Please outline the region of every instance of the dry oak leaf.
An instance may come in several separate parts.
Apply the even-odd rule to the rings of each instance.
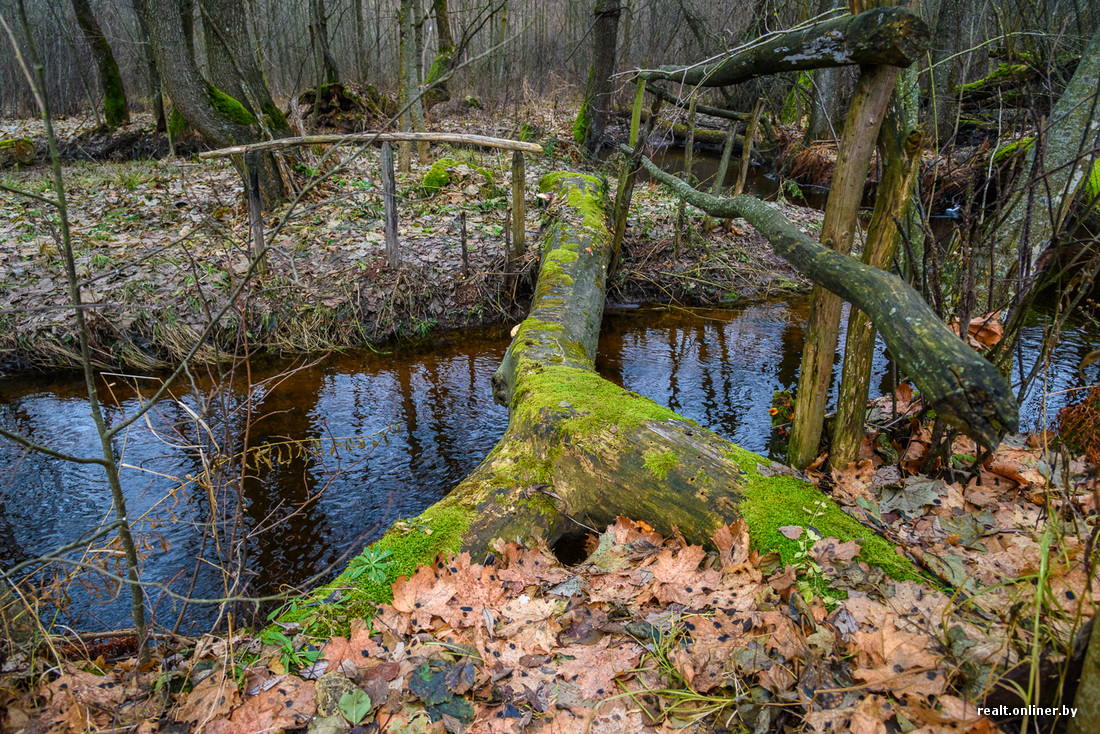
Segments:
[[[345,661],[352,663],[356,668],[364,667],[381,658],[386,654],[384,648],[372,639],[372,631],[369,626],[364,620],[358,619],[352,621],[349,638],[332,637],[322,650],[322,658],[329,662],[328,669],[333,671],[338,670]]]
[[[211,722],[205,730],[205,734],[248,734],[303,727],[316,713],[315,686],[314,681],[305,681],[294,676],[286,676],[276,686],[247,699],[244,704],[234,710],[228,719],[223,718]]]
[[[859,630],[855,633],[849,645],[850,650],[857,653],[858,668],[853,671],[854,678],[867,682],[870,689],[898,696],[909,693],[933,696],[944,692],[947,682],[945,672],[939,668],[942,659],[927,649],[932,640],[927,635],[898,631],[892,624],[886,624],[872,631]]]
[[[875,498],[872,488],[875,474],[875,468],[872,460],[851,461],[843,470],[831,469],[831,475],[834,485],[829,494],[836,500],[846,504],[854,504],[858,498],[862,498],[870,500]]]
[[[671,602],[691,607],[697,606],[705,591],[716,588],[720,584],[722,577],[721,572],[715,569],[698,570],[700,565],[706,556],[706,551],[700,546],[687,546],[675,554],[670,548],[663,549],[648,570],[652,573],[653,593],[656,599],[663,605]]]
[[[619,691],[613,680],[621,673],[631,670],[636,667],[643,651],[639,645],[631,641],[612,642],[610,637],[605,637],[599,642],[592,645],[577,645],[561,648],[555,652],[574,659],[563,660],[558,668],[558,676],[577,685],[581,696],[586,699],[596,699],[615,694]]]
[[[223,717],[235,708],[240,702],[240,696],[235,681],[225,676],[224,671],[219,671],[203,679],[173,711],[175,721],[189,723],[193,730],[199,728],[208,722]]]
[[[718,551],[723,570],[748,562],[750,550],[750,540],[747,522],[742,518],[738,518],[731,523],[718,528],[713,535],[713,540]]]

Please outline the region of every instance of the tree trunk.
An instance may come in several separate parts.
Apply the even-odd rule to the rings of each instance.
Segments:
[[[658,70],[641,74],[648,80],[666,79],[693,86],[727,86],[759,77],[783,72],[851,65],[878,65],[907,66],[916,61],[927,46],[930,36],[929,29],[919,17],[901,7],[882,7],[820,23],[803,30],[786,32],[758,45],[732,52],[727,58],[710,64],[679,67],[662,67]]]
[[[327,21],[327,15],[324,0],[310,0],[311,23],[310,28],[311,41],[315,44],[322,64],[324,84],[336,84],[340,82],[340,77],[336,63],[331,51],[328,38]],[[318,90],[318,99],[320,99],[320,90]]]
[[[119,70],[110,46],[91,9],[89,0],[71,0],[76,19],[91,50],[100,73],[104,96],[104,115],[106,124],[112,128],[128,123],[130,118],[128,105]]]
[[[614,88],[612,77],[616,70],[616,53],[618,21],[620,13],[619,0],[597,0],[594,11],[595,17],[592,33],[593,55],[589,82],[580,114],[586,121],[583,143],[588,152],[595,154],[603,141]]]
[[[947,144],[953,137],[959,106],[959,87],[962,82],[963,57],[959,55],[963,48],[963,16],[965,3],[954,0],[941,0],[938,4],[931,58],[933,66],[932,79],[934,126],[936,133],[936,144],[941,147]]]
[[[149,83],[155,120],[155,131],[164,133],[167,129],[167,119],[159,75],[149,39],[148,26],[142,0],[131,0],[133,10],[138,23],[139,34]]]
[[[249,30],[250,26],[246,4],[241,0],[204,0],[202,7],[207,64],[211,81],[216,87],[240,102],[258,120],[270,138],[284,138],[292,134],[289,124],[273,100],[255,50],[256,44]]]
[[[399,105],[405,112],[403,116],[405,122],[404,127],[405,131],[422,132],[426,129],[424,111],[417,72],[417,58],[419,54],[414,26],[415,16],[419,14],[419,0],[401,0],[399,19],[400,40],[399,49]],[[427,157],[427,145],[418,145],[418,151],[421,162],[425,162]],[[403,171],[407,171],[409,155],[403,155],[400,164]]]
[[[208,82],[201,75],[195,61],[192,48],[187,44],[184,31],[185,19],[177,0],[144,0],[152,46],[163,86],[171,99],[176,110],[216,148],[255,142],[260,138],[257,118],[239,101]],[[284,193],[281,179],[270,176],[261,176],[261,187],[265,206],[271,207],[283,200]],[[243,163],[236,160],[236,164],[243,175]]]
[[[768,239],[774,251],[805,275],[866,313],[880,333],[900,367],[916,384],[931,407],[950,423],[988,447],[996,447],[1005,431],[1015,431],[1018,425],[1018,410],[1011,388],[994,366],[964,342],[938,318],[921,296],[900,278],[829,249],[811,239],[769,205],[751,196],[719,198],[697,191],[643,157],[642,163],[652,178],[665,184],[686,200],[716,218],[743,217]]]
[[[432,12],[436,22],[437,38],[437,47],[435,59],[429,69],[425,84],[427,88],[423,98],[423,107],[429,111],[434,105],[450,100],[447,78],[454,66],[456,47],[450,24],[447,0],[432,0]]]
[[[1036,185],[1018,186],[1006,207],[1007,212],[994,232],[995,270],[991,277],[989,300],[990,310],[998,310],[1008,304],[1012,290],[1018,292],[1027,287],[1032,268],[1061,226],[1071,200],[1087,177],[1093,158],[1089,155],[1100,135],[1100,99],[1098,89],[1100,74],[1100,28],[1094,34],[1068,85],[1052,111],[1048,127],[1041,135],[1041,144],[1031,145],[1023,171],[1035,173]],[[1036,170],[1036,154],[1043,149],[1041,170]]]
[[[550,542],[588,527],[600,527],[621,514],[645,521],[663,533],[680,533],[690,542],[708,542],[716,529],[741,517],[760,551],[779,551],[785,560],[794,561],[799,545],[778,532],[783,525],[814,526],[825,536],[862,540],[861,558],[897,577],[912,577],[912,567],[891,545],[847,515],[809,484],[788,474],[775,474],[767,460],[741,448],[648,399],[629,392],[597,376],[593,366],[604,305],[606,270],[612,251],[600,204],[600,183],[593,177],[558,173],[543,177],[541,188],[552,195],[561,214],[547,228],[542,244],[542,263],[530,314],[519,328],[493,381],[495,399],[509,407],[509,425],[502,439],[479,466],[446,497],[421,515],[417,525],[433,528],[431,535],[412,535],[418,562],[428,562],[438,551],[462,549],[481,559],[497,538],[543,538]],[[392,530],[380,543],[404,546],[409,537]],[[404,561],[402,548],[394,556]]]

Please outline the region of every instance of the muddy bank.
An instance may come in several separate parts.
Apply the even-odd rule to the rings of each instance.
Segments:
[[[327,181],[299,203],[274,212],[266,222],[269,231],[278,226],[267,271],[254,278],[240,297],[229,301],[248,265],[247,208],[240,180],[229,164],[180,161],[74,162],[65,165],[79,275],[89,312],[95,359],[101,366],[151,370],[177,361],[188,352],[221,309],[228,307],[225,317],[206,336],[199,357],[209,360],[242,347],[284,355],[325,351],[516,318],[524,312],[537,261],[536,236],[549,201],[537,196],[536,179],[546,171],[577,167],[577,163],[550,123],[542,127],[550,154],[527,160],[527,252],[521,260],[508,264],[504,256],[511,160],[506,155],[432,149],[448,180],[438,189],[422,185],[430,166],[414,162],[410,174],[398,174],[401,264],[392,270],[385,266],[381,188],[377,150],[347,151]],[[746,225],[701,234],[702,218],[689,212],[681,244],[675,244],[677,202],[653,186],[643,186],[636,195],[621,266],[609,284],[609,301],[621,303],[652,301],[714,306],[800,288],[804,282]],[[78,354],[52,221],[37,202],[0,193],[6,216],[0,220],[0,362],[6,370],[70,368],[76,364]],[[42,193],[50,188],[44,169],[0,173],[5,184]],[[493,134],[507,133],[476,118],[441,124],[441,128]],[[820,213],[781,203],[787,213],[810,227],[819,226]],[[461,244],[462,211],[465,215],[469,267],[464,273]],[[301,170],[302,182],[322,164],[309,152]]]

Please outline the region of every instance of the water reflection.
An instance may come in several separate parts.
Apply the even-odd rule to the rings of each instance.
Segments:
[[[247,545],[247,594],[262,595],[301,584],[363,546],[397,518],[414,515],[444,495],[481,460],[503,433],[508,416],[492,402],[490,380],[509,342],[506,327],[450,335],[419,349],[402,348],[394,353],[342,355],[267,383],[277,369],[254,364],[250,390],[239,373],[220,400],[204,401],[209,381],[197,380],[198,391],[182,391],[151,414],[149,427],[134,427],[115,444],[126,466],[123,476],[131,517],[141,517],[138,530],[150,542],[142,577],[186,593],[194,575],[195,596],[218,596],[222,589],[218,555],[208,526],[210,499],[205,487],[191,482],[173,496],[177,478],[200,475],[218,453],[239,453],[244,446],[286,446],[288,441],[320,441],[320,453],[274,451],[252,468],[240,488],[228,484],[221,504],[241,510],[240,526],[219,525],[219,534],[253,535]],[[604,376],[673,409],[752,450],[767,454],[770,429],[768,409],[774,391],[794,387],[809,301],[807,297],[728,310],[641,309],[606,315],[596,365]],[[113,518],[111,498],[98,468],[59,462],[0,441],[0,566],[5,568],[52,550]],[[95,455],[98,442],[77,380],[25,377],[0,383],[0,423],[19,429],[36,442],[79,455]],[[1065,330],[1045,376],[1021,410],[1025,430],[1049,423],[1039,412],[1045,392],[1049,415],[1074,398],[1079,359],[1096,344],[1096,330],[1077,321]],[[63,621],[87,628],[126,626],[126,599],[104,600],[76,587]],[[113,377],[108,419],[116,422],[135,409],[156,383],[139,380],[140,394]],[[159,623],[171,625],[180,608],[174,600],[152,593],[149,599]],[[888,363],[880,345],[873,362],[872,395],[889,390]],[[1031,362],[1041,340],[1041,316],[1037,316],[1023,337],[1024,362]],[[367,446],[330,453],[332,439],[368,438]],[[191,607],[187,621],[197,629],[213,617],[210,607]],[[257,534],[258,528],[283,520],[274,532]]]

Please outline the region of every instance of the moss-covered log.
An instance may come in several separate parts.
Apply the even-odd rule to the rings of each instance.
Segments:
[[[642,163],[652,178],[666,184],[687,201],[714,217],[743,217],[768,239],[775,252],[817,283],[856,306],[869,317],[904,372],[919,387],[929,404],[944,418],[988,447],[996,447],[1004,432],[1017,430],[1019,412],[1009,385],[993,365],[966,344],[939,319],[917,292],[900,278],[824,247],[806,235],[765,202],[750,196],[719,198],[698,191],[643,158]]]
[[[389,579],[409,572],[441,551],[468,550],[477,561],[485,556],[495,538],[553,540],[588,527],[601,528],[620,514],[636,518],[667,534],[679,531],[689,542],[706,543],[718,527],[743,517],[758,551],[778,551],[788,563],[795,561],[799,543],[780,534],[779,527],[813,525],[822,535],[862,541],[861,558],[899,578],[913,576],[913,567],[888,542],[850,517],[808,483],[790,474],[773,472],[769,461],[730,442],[665,408],[599,377],[593,364],[604,305],[604,286],[611,250],[599,181],[591,177],[553,173],[542,180],[542,189],[552,195],[558,215],[541,242],[541,268],[530,314],[519,327],[493,382],[495,397],[509,407],[510,421],[504,436],[482,463],[445,498],[411,522],[398,523],[376,546],[394,553]],[[365,582],[366,599],[385,598],[389,585]],[[343,577],[333,583],[364,587],[364,582]]]
[[[783,72],[851,65],[887,65],[905,67],[915,62],[929,43],[930,35],[927,25],[918,17],[904,8],[892,6],[872,9],[857,15],[847,15],[773,37],[762,43],[732,52],[729,56],[709,64],[680,67],[669,66],[640,73],[648,81],[664,79],[693,86],[728,86],[759,77]]]
[[[0,168],[18,165],[30,165],[36,160],[36,153],[33,143],[27,138],[14,138],[12,139],[0,139]]]

